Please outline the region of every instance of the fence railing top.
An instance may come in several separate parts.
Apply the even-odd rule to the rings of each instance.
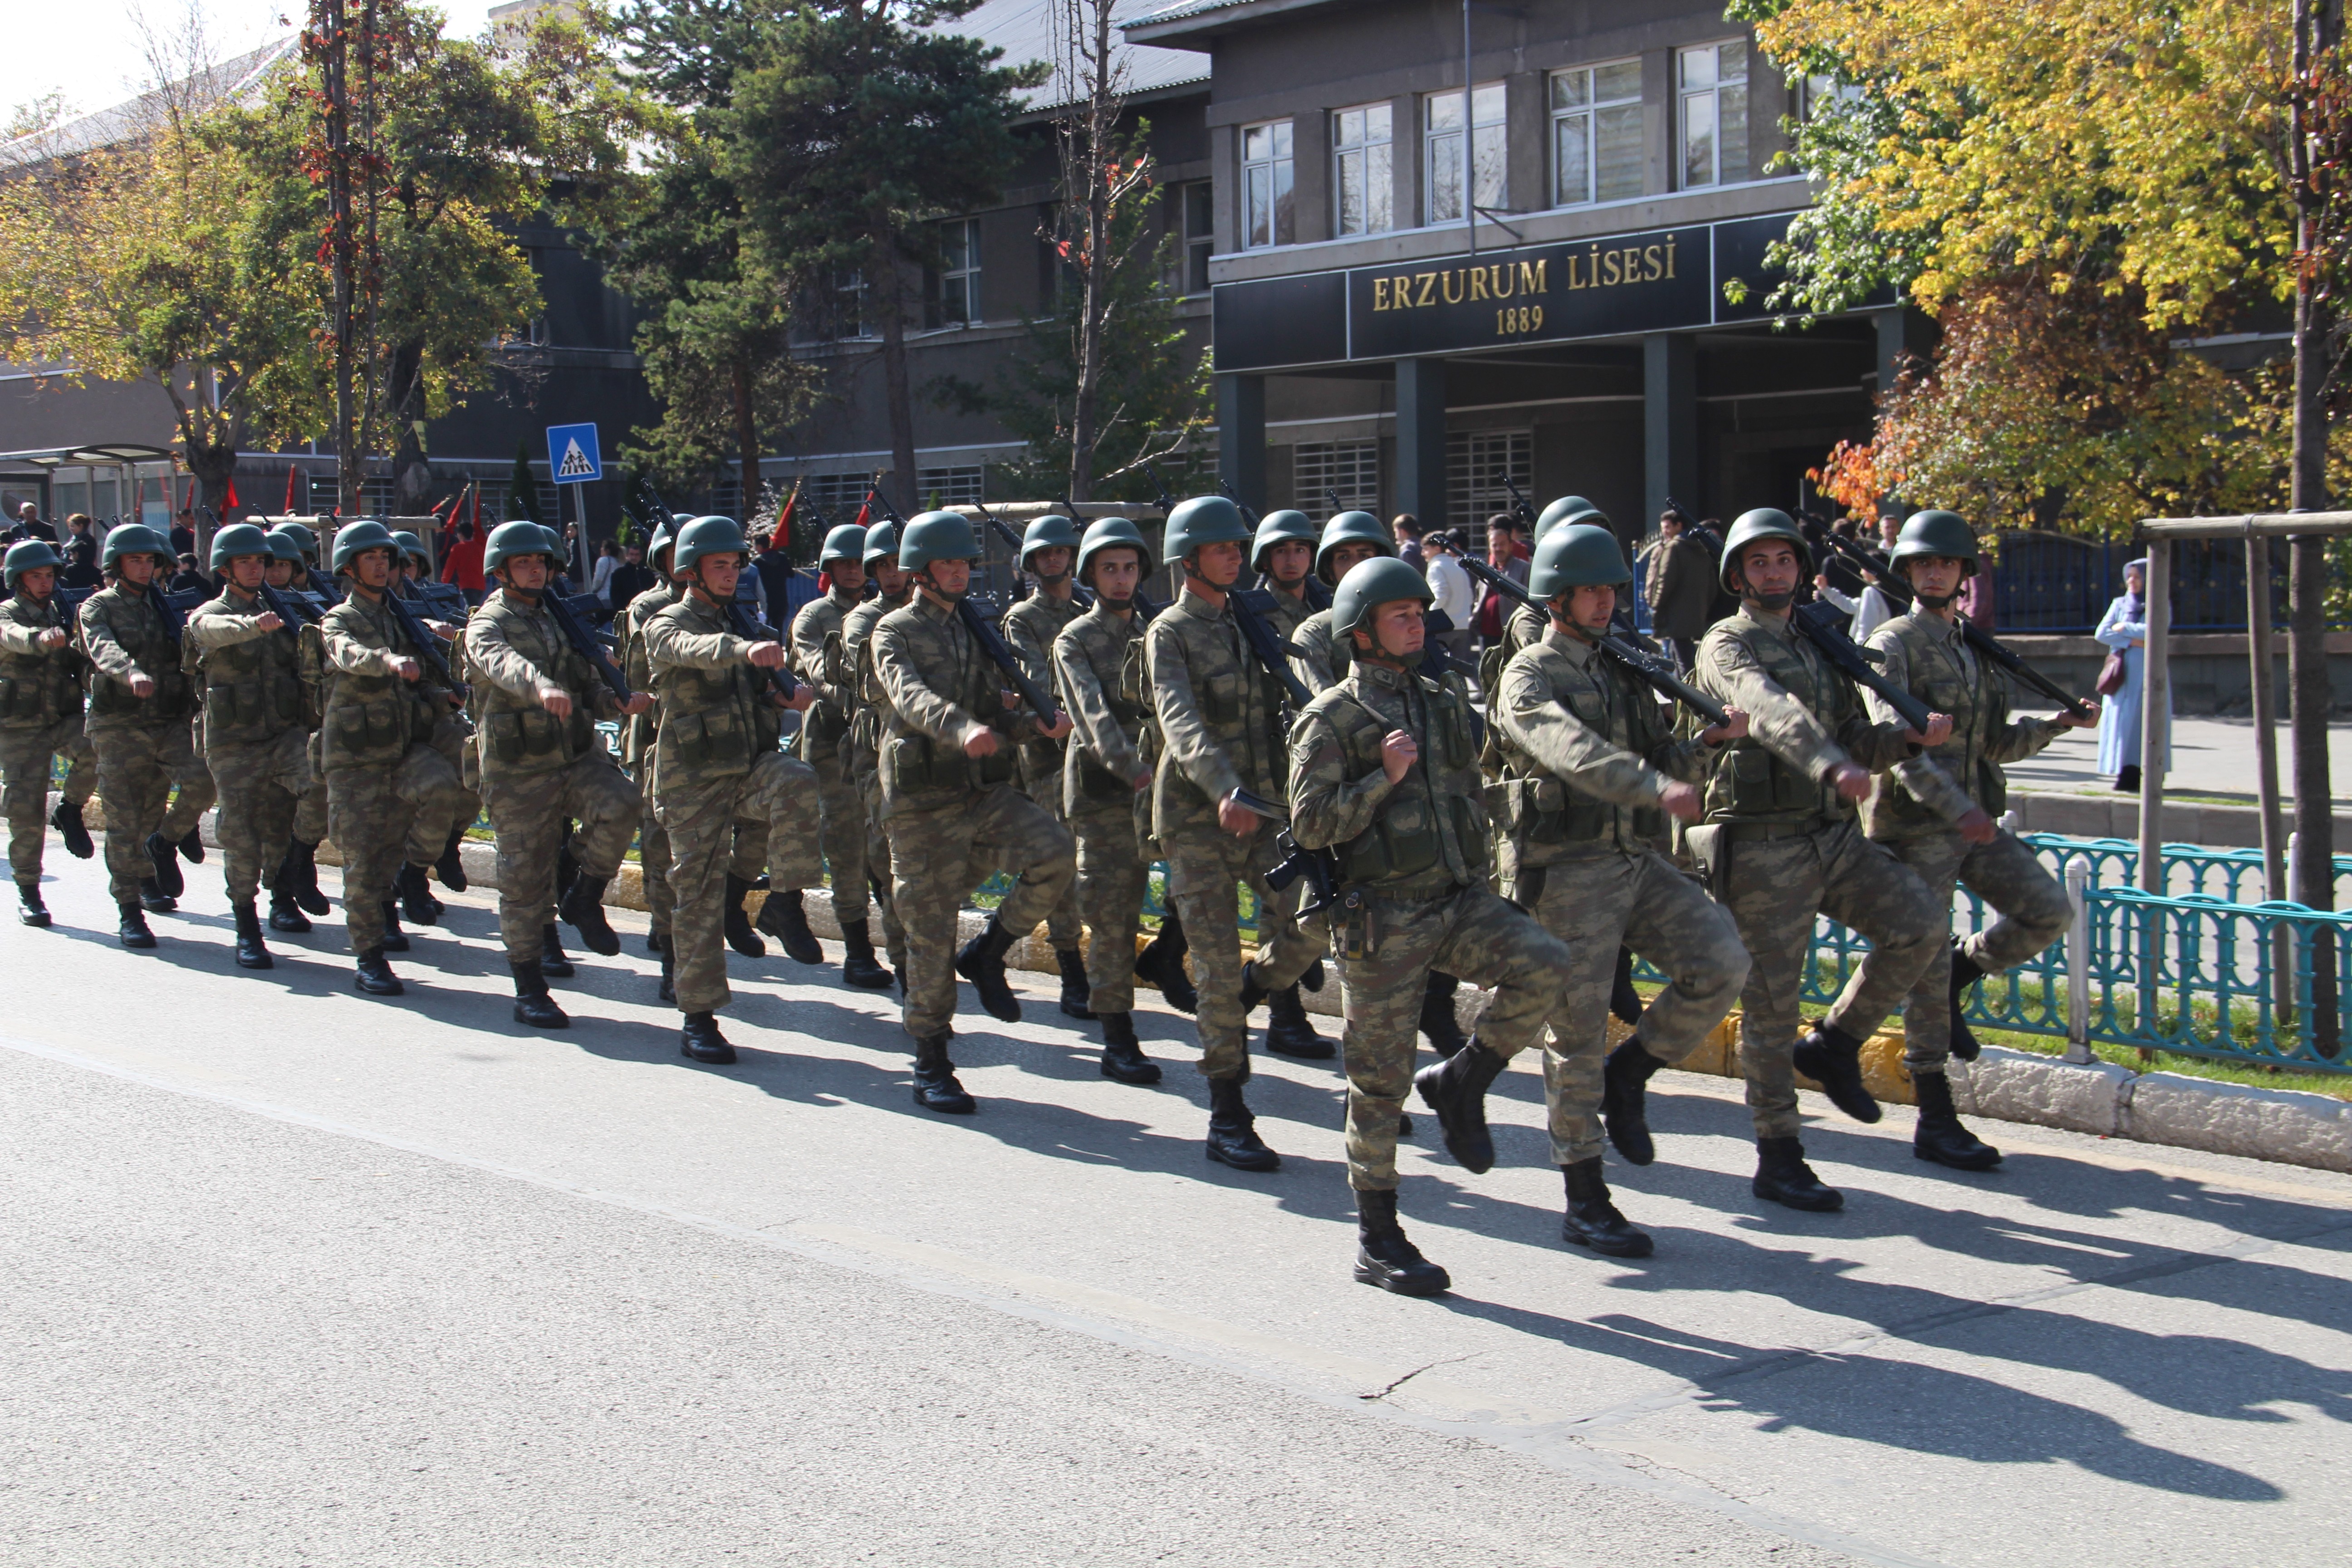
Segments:
[[[2315,511],[2280,514],[2253,514],[2220,518],[2164,518],[2142,520],[2136,528],[2135,539],[2139,541],[2260,537],[2295,535],[2334,535],[2352,533],[2352,511]]]

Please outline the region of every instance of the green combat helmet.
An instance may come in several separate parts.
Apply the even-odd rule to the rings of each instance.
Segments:
[[[713,515],[696,518],[680,529],[674,549],[673,571],[681,576],[690,573],[704,557],[730,552],[747,555],[750,549],[740,528],[732,518]]]
[[[1253,535],[1234,503],[1220,494],[1192,497],[1181,502],[1169,514],[1165,523],[1161,561],[1181,562],[1203,546],[1213,543],[1229,542],[1248,545]]]
[[[1096,553],[1107,548],[1129,547],[1138,551],[1140,578],[1149,576],[1156,568],[1151,550],[1137,525],[1127,518],[1105,517],[1093,521],[1085,531],[1077,554],[1075,576],[1081,583],[1087,582],[1088,569]]]
[[[304,560],[298,542],[289,536],[272,531],[265,535],[272,560],[284,562],[297,568],[298,578],[304,565]]]
[[[1547,601],[1581,586],[1618,586],[1631,582],[1632,574],[1615,535],[1606,528],[1581,522],[1572,522],[1555,528],[1536,548],[1529,573],[1528,592],[1536,598]]]
[[[1892,563],[1900,569],[1904,562],[1914,557],[1945,557],[1964,562],[1964,577],[1975,574],[1979,564],[1979,543],[1974,529],[1960,515],[1946,510],[1927,510],[1913,514],[1903,525],[1891,555]]]
[[[1041,550],[1058,547],[1069,548],[1075,552],[1081,545],[1081,536],[1072,519],[1054,514],[1047,514],[1033,520],[1025,529],[1018,557],[1018,567],[1024,572],[1034,571],[1030,563],[1032,555]]]
[[[826,534],[820,552],[818,563],[821,568],[836,560],[862,563],[867,541],[868,530],[855,524],[845,524],[834,527]]]
[[[267,563],[274,554],[268,533],[252,523],[237,523],[223,528],[213,538],[208,563],[215,571],[225,570],[233,559],[239,556],[259,556]]]
[[[1809,564],[1811,559],[1809,547],[1790,517],[1777,509],[1764,508],[1748,510],[1736,519],[1725,541],[1721,561],[1722,584],[1727,591],[1738,595],[1740,590],[1738,576],[1742,554],[1748,547],[1764,540],[1782,539],[1791,543],[1801,569]]]
[[[333,573],[341,574],[362,552],[378,548],[397,552],[397,548],[390,532],[382,523],[370,520],[360,520],[344,526],[335,534],[331,563]],[[280,528],[292,528],[300,526],[289,524]]]
[[[107,533],[102,549],[101,567],[110,571],[121,557],[128,554],[149,553],[159,557],[159,565],[170,563],[173,558],[168,541],[157,531],[142,523],[119,524]]]
[[[645,550],[645,561],[659,574],[667,574],[666,569],[662,567],[659,558],[666,552],[671,550],[675,542],[668,523],[663,523],[655,529]]]
[[[1426,605],[1433,602],[1433,592],[1421,574],[1400,559],[1378,557],[1356,563],[1344,576],[1335,590],[1331,614],[1334,632],[1344,638],[1359,629],[1370,632],[1370,622],[1378,605],[1412,598]]]
[[[1265,558],[1269,551],[1277,544],[1288,542],[1304,542],[1312,551],[1319,541],[1319,534],[1311,520],[1302,511],[1286,508],[1266,514],[1261,520],[1251,547],[1251,567],[1261,573],[1268,572]]]
[[[319,551],[317,534],[306,525],[289,520],[277,524],[270,532],[291,540],[305,561],[315,563]]]
[[[1578,495],[1566,495],[1554,500],[1544,508],[1534,527],[1533,537],[1538,542],[1547,537],[1555,525],[1562,521],[1588,521],[1591,516],[1599,514],[1599,509],[1587,499]]]
[[[898,538],[897,523],[886,521],[867,528],[862,563],[869,569],[879,561],[887,560],[895,562],[898,552]]]
[[[919,515],[907,524],[898,551],[900,566],[909,573],[919,573],[933,561],[966,560],[977,563],[982,554],[971,521],[956,511],[936,510]]]
[[[541,525],[518,520],[505,523],[493,531],[487,542],[483,561],[483,571],[492,572],[511,559],[535,554],[554,557],[555,550],[548,536],[549,531]],[[342,559],[341,542],[339,536],[337,552],[338,570]],[[383,542],[392,542],[388,534]]]
[[[16,590],[17,580],[22,574],[43,567],[61,568],[65,563],[47,542],[37,540],[26,540],[11,546],[0,562],[0,576],[5,576],[5,588],[12,595]]]
[[[1376,546],[1381,557],[1395,558],[1398,552],[1386,530],[1376,517],[1360,510],[1337,513],[1325,524],[1316,553],[1314,569],[1317,576],[1328,584],[1333,580],[1328,568],[1329,553],[1339,544],[1352,542],[1369,543]]]
[[[404,555],[415,561],[422,566],[430,566],[429,555],[421,539],[412,531],[404,530],[394,531],[392,536],[394,545]]]

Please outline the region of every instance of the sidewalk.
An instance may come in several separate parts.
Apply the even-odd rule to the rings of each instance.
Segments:
[[[2252,803],[2257,795],[2254,727],[2250,720],[2183,715],[2174,720],[2172,766],[2166,776],[2167,795],[2200,796]],[[2096,731],[2068,731],[2041,754],[2006,768],[2012,790],[2112,793],[2112,783],[2096,773],[2097,742]],[[2336,724],[2329,731],[2330,784],[2339,808],[2352,808],[2352,725]],[[2293,798],[2290,731],[2284,721],[2275,727],[2282,799]]]

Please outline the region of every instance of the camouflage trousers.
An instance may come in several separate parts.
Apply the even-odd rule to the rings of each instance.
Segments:
[[[1275,823],[1263,823],[1248,837],[1236,837],[1217,828],[1211,823],[1182,823],[1162,836],[1161,844],[1169,863],[1169,890],[1185,928],[1198,997],[1195,1024],[1202,1052],[1198,1070],[1212,1079],[1247,1075],[1247,1021],[1240,1002],[1242,978],[1237,886],[1247,886],[1257,902],[1259,944],[1255,958],[1263,985],[1271,992],[1292,985],[1328,947],[1324,929],[1304,930],[1284,912],[1293,905],[1268,889],[1264,878],[1280,860]]]
[[[1061,745],[1033,742],[1022,746],[1023,793],[1053,820],[1075,835],[1075,826],[1066,811]],[[1081,943],[1082,920],[1078,885],[1076,878],[1045,917],[1050,944],[1058,952],[1078,948]]]
[[[1956,885],[1966,885],[1997,913],[1995,921],[1960,942],[1961,948],[1987,974],[2000,973],[2033,957],[2063,935],[2073,910],[2063,884],[2012,835],[2003,830],[1989,846],[1969,846],[1955,831],[1885,843],[1885,847],[1916,873],[1942,908],[1949,909]],[[1948,1005],[1951,957],[1950,947],[1939,943],[1903,1005],[1906,1067],[1913,1071],[1942,1071],[1949,1056],[1950,1012]]]
[[[1345,1137],[1350,1186],[1359,1191],[1394,1191],[1399,1116],[1411,1088],[1420,1013],[1432,969],[1494,990],[1493,999],[1478,1023],[1477,1040],[1507,1059],[1535,1042],[1556,1006],[1571,952],[1557,937],[1482,884],[1434,898],[1411,900],[1373,900],[1363,918],[1370,923],[1370,946],[1363,957],[1338,959],[1343,1005],[1342,1057],[1349,1081]]]
[[[570,845],[583,876],[607,879],[615,874],[636,831],[643,807],[635,785],[599,745],[559,768],[519,776],[484,777],[481,792],[496,840],[500,934],[510,963],[534,962],[543,957],[543,930],[555,918],[557,871],[568,825],[578,823]]]
[[[1087,948],[1087,971],[1095,1012],[1122,1013],[1133,1010],[1136,943],[1149,877],[1149,793],[1126,805],[1113,801],[1086,807],[1068,818],[1076,844],[1076,897],[1091,941]]]
[[[1752,1119],[1759,1137],[1795,1136],[1801,1126],[1791,1058],[1801,1025],[1801,991],[1817,911],[1866,937],[1876,951],[1852,975],[1822,1021],[1850,1036],[1866,1039],[1899,1003],[1946,938],[1949,911],[1907,868],[1848,822],[1783,838],[1738,840],[1727,845],[1726,900],[1752,963],[1741,994],[1740,1058]]]
[[[1566,943],[1569,955],[1559,1002],[1549,1021],[1544,1063],[1549,1124],[1556,1165],[1576,1164],[1602,1153],[1603,1131],[1599,1115],[1610,1001],[1617,951],[1625,946],[1669,976],[1669,984],[1643,1010],[1637,1030],[1647,1054],[1668,1063],[1679,1061],[1703,1044],[1737,999],[1750,965],[1731,915],[1661,855],[1647,851],[1584,857],[1520,871],[1516,890],[1545,929]]]
[[[106,809],[105,857],[112,896],[118,904],[136,900],[141,879],[153,876],[153,864],[144,846],[149,834],[159,833],[174,844],[194,829],[216,796],[212,777],[194,747],[190,721],[184,719],[158,725],[116,725],[94,731],[88,735],[96,763],[98,791]]]
[[[292,831],[294,838],[315,846],[329,837],[329,796],[324,770],[319,766],[317,754],[311,753],[310,783],[298,803]]]
[[[261,883],[275,871],[293,834],[299,804],[313,786],[305,730],[289,728],[268,741],[241,744],[208,743],[206,759],[219,795],[215,832],[223,852],[226,889],[232,906],[256,901]]]
[[[849,759],[845,752],[839,751],[808,763],[815,774],[820,841],[824,867],[831,878],[831,898],[836,919],[845,924],[866,920],[868,913],[867,857],[868,831],[865,803],[849,772]]]
[[[478,768],[468,764],[476,756],[470,726],[462,715],[453,710],[437,721],[429,742],[446,759],[460,780],[460,792],[445,819],[421,814],[407,847],[406,858],[409,864],[428,869],[441,857],[452,833],[463,833],[483,816],[483,797],[478,788]]]
[[[996,919],[1018,939],[1026,937],[1065,895],[1075,876],[1075,846],[1067,830],[1008,784],[969,793],[961,803],[919,812],[900,810],[887,818],[893,872],[893,901],[907,934],[903,1027],[918,1040],[950,1034],[957,1005],[957,978],[952,966],[958,945],[958,913],[979,884],[998,868],[1016,874],[1017,881],[996,912]]]
[[[660,821],[654,793],[654,771],[650,749],[637,765],[641,814],[637,840],[643,889],[648,910],[650,931],[655,936],[667,937],[674,926],[675,892],[670,879],[673,858],[667,832]]]
[[[878,781],[878,770],[862,753],[852,758],[852,775],[865,811],[867,880],[876,896],[887,955],[894,971],[904,975],[908,960],[907,936],[892,895],[893,862]]]
[[[77,713],[46,726],[0,729],[0,816],[5,818],[9,835],[9,862],[16,883],[36,885],[40,879],[53,757],[62,754],[68,758],[68,773],[62,791],[65,799],[77,805],[85,804],[96,787],[94,757],[84,731],[82,716]]]
[[[326,773],[329,836],[342,858],[342,897],[348,937],[354,954],[381,948],[385,935],[381,905],[392,897],[394,879],[422,823],[446,825],[459,810],[467,791],[446,756],[428,742],[412,743],[397,763],[331,769]]]
[[[677,1005],[682,1013],[714,1012],[730,1001],[723,933],[723,883],[753,835],[763,854],[778,855],[771,867],[772,884],[779,889],[809,887],[819,878],[814,779],[811,766],[779,751],[761,753],[747,773],[656,782],[655,806],[670,847],[673,909],[670,940]]]

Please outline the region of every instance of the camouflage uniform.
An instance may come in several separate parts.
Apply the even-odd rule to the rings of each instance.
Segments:
[[[816,700],[803,714],[797,753],[814,772],[824,863],[831,878],[832,900],[836,919],[845,926],[868,919],[867,816],[852,774],[847,737],[854,701],[837,664],[828,664],[827,641],[840,637],[845,618],[862,603],[835,590],[804,606],[793,621],[790,634],[791,668],[797,679],[813,689]]]
[[[1038,724],[1034,713],[1003,705],[1002,677],[954,614],[918,592],[910,605],[884,616],[872,631],[870,655],[876,680],[887,696],[879,781],[894,868],[894,893],[909,946],[904,1026],[919,1042],[949,1035],[956,1005],[957,913],[971,891],[995,868],[1013,870],[1020,878],[995,914],[1003,930],[1025,936],[1062,900],[1075,874],[1075,846],[1067,830],[1012,786],[1015,743],[1033,738]],[[998,751],[986,759],[971,759],[961,750],[964,731],[977,721],[998,731]]]
[[[1276,824],[1264,821],[1246,837],[1227,833],[1218,823],[1218,805],[1238,787],[1275,800],[1284,794],[1287,770],[1279,721],[1282,693],[1247,650],[1229,605],[1213,609],[1187,584],[1172,605],[1153,619],[1144,637],[1148,675],[1163,742],[1152,791],[1152,828],[1170,863],[1170,890],[1189,935],[1199,1001],[1194,1021],[1203,1053],[1199,1070],[1212,1079],[1246,1077],[1248,1063],[1241,972],[1236,883],[1247,884],[1259,909],[1258,976],[1265,990],[1276,991],[1293,984],[1322,953],[1325,942],[1283,916],[1284,901],[1269,891],[1264,878],[1279,861]]]
[[[1826,781],[1832,769],[1849,761],[1872,770],[1895,765],[1912,753],[1898,727],[1873,723],[1850,682],[1779,617],[1745,608],[1713,626],[1701,643],[1691,682],[1718,700],[1750,714],[1750,734],[1717,752],[1706,791],[1706,826],[1718,829],[1708,863],[1716,889],[1733,914],[1752,964],[1741,995],[1740,1054],[1748,1103],[1759,1138],[1795,1138],[1801,1127],[1792,1058],[1801,1020],[1800,990],[1818,911],[1858,931],[1885,956],[1870,973],[1854,973],[1822,1022],[1856,1040],[1867,1037],[1906,993],[1942,942],[1949,915],[1918,878],[1859,831],[1853,808]]]
[[[314,765],[326,776],[330,835],[343,858],[343,900],[348,936],[355,954],[381,950],[385,937],[383,910],[403,859],[416,860],[415,845],[430,844],[426,862],[440,850],[449,823],[462,814],[468,792],[434,735],[451,723],[450,693],[435,682],[416,647],[389,610],[359,590],[328,611],[319,626],[326,682]],[[392,672],[389,659],[416,658],[426,672],[412,684]]]
[[[1334,637],[1329,609],[1308,613],[1286,637],[1300,651],[1290,659],[1293,672],[1310,693],[1318,695],[1345,680],[1352,665],[1351,651],[1347,639]],[[1276,595],[1278,601],[1287,596]]]
[[[226,889],[232,906],[256,901],[263,879],[275,871],[292,837],[298,803],[313,786],[309,759],[309,699],[302,681],[298,629],[263,630],[258,619],[268,609],[258,597],[225,583],[220,594],[193,612],[184,634],[192,669],[203,675],[204,753],[220,796],[215,831],[224,852]]]
[[[1121,617],[1099,601],[1062,630],[1052,647],[1057,689],[1073,723],[1061,789],[1065,817],[1076,840],[1076,900],[1093,939],[1087,959],[1092,1008],[1098,1013],[1121,1014],[1132,1011],[1137,938],[1152,858],[1148,794],[1135,790],[1132,781],[1149,766],[1142,753],[1152,716],[1149,706],[1129,694],[1124,678],[1128,658],[1145,631],[1140,613]]]
[[[625,720],[621,725],[622,763],[633,775],[638,786],[641,807],[638,838],[641,877],[652,936],[666,939],[673,930],[675,898],[670,880],[672,855],[667,829],[662,826],[654,798],[654,760],[661,713],[657,694],[654,707]],[[632,690],[652,692],[654,684],[644,641],[644,627],[655,614],[678,601],[679,595],[674,584],[665,579],[630,600],[621,617],[615,657]]]
[[[1571,957],[1566,946],[1487,888],[1487,834],[1467,704],[1446,687],[1382,663],[1355,660],[1349,677],[1308,703],[1290,736],[1288,788],[1294,836],[1303,847],[1335,850],[1345,894],[1332,913],[1345,1015],[1343,1054],[1349,1079],[1347,1141],[1349,1184],[1359,1191],[1394,1191],[1399,1117],[1412,1084],[1418,1016],[1433,967],[1495,989],[1478,1038],[1506,1059],[1537,1039],[1556,1004]],[[1381,763],[1384,736],[1401,729],[1414,737],[1421,753],[1401,781],[1391,784]]]
[[[68,756],[69,769],[63,797],[78,807],[86,803],[96,784],[90,746],[84,731],[83,689],[88,663],[71,640],[72,624],[54,597],[37,603],[20,592],[0,605],[0,813],[8,822],[10,867],[16,883],[31,887],[40,881],[46,815],[54,756]],[[55,649],[42,649],[37,639],[45,630],[61,627],[69,633],[68,644]]]
[[[1960,626],[1917,608],[1878,627],[1870,640],[1888,680],[1955,721],[1946,743],[1880,774],[1863,812],[1866,834],[1910,867],[1943,908],[1949,908],[1956,885],[1966,884],[1996,910],[1996,921],[1960,942],[1960,950],[1982,973],[2000,973],[2032,957],[2062,936],[2072,914],[2065,889],[2013,835],[2002,829],[1990,845],[1969,846],[1955,823],[1975,806],[1997,820],[2005,809],[2006,782],[2000,766],[2035,755],[2064,730],[2052,721],[2011,717],[2008,677],[1984,664],[1968,645]],[[1939,945],[1903,1004],[1906,1064],[1914,1073],[1942,1070],[1949,1051],[1951,948]],[[1882,698],[1864,693],[1872,714],[1881,724],[1901,724]],[[1880,962],[1874,952],[1862,960],[1866,971]]]
[[[889,891],[893,868],[879,779],[880,748],[889,700],[871,668],[871,635],[881,617],[907,603],[904,593],[896,603],[879,596],[865,601],[845,617],[842,628],[842,656],[853,711],[846,744],[849,773],[859,795],[866,829],[866,880],[877,894],[886,952],[903,988],[907,970],[906,931]]]
[[[469,675],[482,795],[498,844],[500,932],[510,964],[541,961],[544,929],[555,916],[558,864],[569,823],[578,823],[570,846],[583,876],[604,882],[615,875],[643,815],[637,790],[610,755],[593,721],[621,717],[619,703],[594,667],[572,647],[541,604],[503,587],[491,593],[467,623],[465,658]],[[540,705],[541,687],[554,686],[571,694],[573,710],[561,719]]]
[[[726,607],[688,592],[645,620],[641,630],[662,721],[653,757],[654,805],[671,846],[674,910],[671,937],[676,1005],[686,1015],[713,1013],[730,1002],[723,934],[722,891],[740,826],[757,826],[759,839],[775,857],[771,879],[777,888],[805,888],[818,881],[816,776],[808,763],[783,753],[770,676],[747,660],[752,642],[731,632]]]
[[[1544,1067],[1554,1163],[1565,1168],[1601,1154],[1599,1111],[1613,963],[1621,943],[1653,962],[1671,981],[1642,1015],[1638,1031],[1647,1053],[1664,1062],[1679,1061],[1703,1043],[1738,996],[1749,965],[1732,917],[1657,851],[1667,824],[1657,805],[1667,783],[1704,778],[1715,750],[1694,739],[1680,739],[1650,688],[1575,637],[1554,628],[1506,664],[1490,710],[1506,775],[1498,792],[1514,855],[1504,892],[1567,944],[1570,959],[1559,1006],[1552,1015]]]
[[[1005,611],[1001,623],[1003,636],[1028,679],[1049,694],[1055,689],[1054,647],[1061,632],[1088,612],[1079,607],[1075,595],[1058,599],[1040,589]],[[1020,746],[1021,791],[1066,828],[1073,828],[1065,798],[1066,742],[1032,740]],[[1049,942],[1058,953],[1080,947],[1082,927],[1077,881],[1074,882],[1046,915]]]
[[[96,668],[87,727],[106,811],[106,856],[112,896],[119,905],[138,900],[141,881],[155,875],[145,840],[153,833],[175,846],[194,829],[216,795],[211,775],[195,751],[192,731],[194,700],[177,638],[169,631],[155,595],[118,582],[89,596],[79,608],[80,646]],[[154,693],[144,700],[132,695],[128,681],[140,673],[154,680]]]

